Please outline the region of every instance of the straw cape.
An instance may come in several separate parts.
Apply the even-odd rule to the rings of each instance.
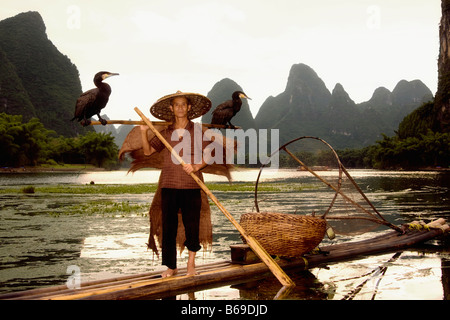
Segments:
[[[129,172],[135,172],[140,169],[147,168],[154,168],[161,169],[163,161],[162,153],[153,153],[150,157],[145,156],[143,151],[141,133],[139,127],[134,127],[125,139],[119,152],[119,159],[122,161],[127,153],[133,160]],[[156,191],[149,211],[150,227],[150,231],[148,243],[148,248],[152,249],[154,253],[158,254],[158,246],[160,247],[162,243],[162,222],[161,199],[161,189],[158,182],[158,187]],[[201,197],[202,201],[200,219],[199,242],[206,251],[212,249],[212,229],[210,207],[208,198],[204,191],[201,191]],[[225,137],[222,139],[216,139],[213,143],[219,144],[223,149],[223,164],[212,164],[203,169],[202,172],[212,174],[221,175],[227,177],[231,182],[231,176],[230,172],[234,166],[225,163],[226,149],[231,144],[227,145]],[[180,251],[184,250],[185,235],[184,226],[180,217],[179,222],[177,236],[177,246]],[[160,132],[167,128],[167,126],[155,124],[155,128]],[[149,129],[148,136],[149,141],[156,135]],[[233,144],[233,150],[228,150],[228,152],[236,152],[236,144]],[[202,128],[203,132],[208,128]]]
[[[188,119],[191,120],[199,117],[207,113],[211,109],[212,104],[209,98],[200,94],[196,93],[188,93],[177,91],[177,93],[168,95],[161,98],[153,104],[150,108],[150,113],[158,119],[163,120],[169,122],[173,121],[173,113],[169,107],[172,100],[177,97],[186,97],[189,101],[191,108],[188,113]]]

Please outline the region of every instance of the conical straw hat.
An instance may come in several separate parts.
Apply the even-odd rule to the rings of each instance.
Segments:
[[[150,111],[151,114],[158,119],[170,122],[173,121],[174,114],[169,107],[172,100],[177,97],[186,97],[189,101],[191,108],[188,113],[188,119],[191,120],[199,117],[205,114],[210,110],[212,103],[207,97],[200,94],[194,93],[190,93],[182,92],[178,91],[177,93],[168,95],[161,98],[151,106]]]

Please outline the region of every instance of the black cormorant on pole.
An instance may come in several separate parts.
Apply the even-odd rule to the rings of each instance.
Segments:
[[[103,83],[103,80],[115,75],[118,75],[118,73],[113,73],[105,71],[101,71],[96,74],[94,78],[94,84],[98,87],[85,92],[77,99],[74,117],[73,116],[72,121],[76,119],[84,126],[88,126],[91,122],[90,118],[96,114],[102,125],[106,125],[107,121],[101,118],[100,111],[105,107],[108,102],[111,91],[111,87],[107,83]]]
[[[240,111],[242,104],[241,98],[251,99],[242,91],[235,91],[232,95],[232,100],[229,100],[217,106],[212,113],[212,117],[211,124],[220,125],[228,125],[232,128],[236,127],[230,123],[231,119]]]

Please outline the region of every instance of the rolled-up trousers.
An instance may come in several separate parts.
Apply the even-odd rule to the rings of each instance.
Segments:
[[[179,189],[161,188],[162,226],[163,230],[162,241],[162,264],[171,269],[177,269],[177,254],[176,243],[178,224],[178,212],[181,208],[182,220],[184,225],[186,240],[184,244],[190,251],[195,252],[199,251],[201,247],[199,243],[199,230],[201,203],[201,189]]]

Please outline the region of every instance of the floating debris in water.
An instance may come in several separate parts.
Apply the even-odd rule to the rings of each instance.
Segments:
[[[35,193],[35,188],[32,186],[29,186],[25,187],[21,189],[22,193],[33,194]]]

